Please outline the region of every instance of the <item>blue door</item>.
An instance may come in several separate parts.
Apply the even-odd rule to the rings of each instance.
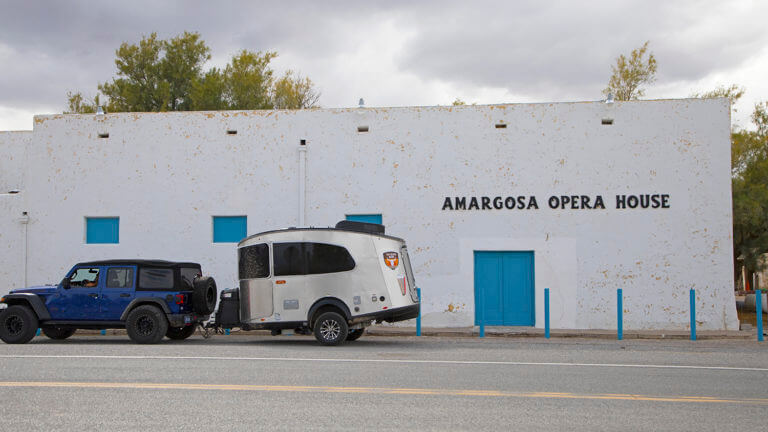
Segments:
[[[86,266],[73,269],[68,275],[69,283],[67,287],[60,285],[56,293],[50,297],[46,305],[53,319],[60,320],[99,320],[100,291],[103,280],[101,276],[102,268],[97,266]]]
[[[113,321],[119,320],[121,315],[128,305],[134,299],[135,291],[136,275],[137,271],[135,266],[111,266],[105,268],[106,276],[101,292],[100,313],[100,319],[104,320]]]
[[[514,326],[531,326],[535,325],[534,304],[534,264],[532,251],[515,252],[509,251],[474,251],[475,304],[475,324],[478,325],[482,319],[485,325]]]

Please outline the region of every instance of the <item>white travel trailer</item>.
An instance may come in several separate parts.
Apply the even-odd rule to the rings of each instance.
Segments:
[[[356,340],[362,335],[366,327],[375,322],[393,322],[416,318],[419,313],[419,300],[405,242],[400,238],[384,235],[384,225],[346,221],[341,221],[333,228],[292,228],[265,232],[253,235],[241,241],[238,246],[238,269],[239,289],[225,290],[221,295],[221,302],[214,326],[219,327],[240,327],[244,329],[268,329],[278,335],[284,330],[292,330],[300,334],[314,333],[317,340],[324,345],[337,345],[347,340]]]

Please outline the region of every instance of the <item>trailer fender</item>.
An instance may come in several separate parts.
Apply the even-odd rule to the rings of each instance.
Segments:
[[[313,304],[309,311],[307,318],[308,322],[312,324],[312,320],[316,312],[321,308],[325,306],[332,306],[342,311],[344,316],[347,320],[351,319],[351,315],[348,306],[344,302],[337,298],[331,297],[326,297],[318,300]]]
[[[40,297],[33,293],[18,293],[16,294],[9,294],[4,296],[4,303],[11,305],[27,305],[31,307],[40,321],[50,320],[51,318],[47,308]]]

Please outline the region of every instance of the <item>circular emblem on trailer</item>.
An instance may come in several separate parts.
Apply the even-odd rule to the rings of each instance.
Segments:
[[[391,269],[396,269],[399,263],[399,259],[398,254],[397,252],[385,252],[383,255],[384,260],[387,266]]]

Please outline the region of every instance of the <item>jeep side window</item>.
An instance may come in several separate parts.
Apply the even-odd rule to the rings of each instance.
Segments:
[[[355,268],[355,261],[345,247],[321,243],[301,242],[288,242],[273,244],[274,256],[275,276],[282,276],[333,273],[348,271]]]
[[[134,272],[134,268],[109,268],[107,271],[107,275],[106,288],[130,288],[133,286]]]
[[[269,263],[269,248],[267,244],[258,244],[251,246],[243,247],[238,250],[238,259],[239,279],[267,278],[270,274]]]
[[[174,290],[174,284],[173,269],[167,268],[141,268],[139,272],[139,282],[138,289],[143,290]]]
[[[98,285],[99,268],[77,268],[70,278],[70,286],[94,287]]]

